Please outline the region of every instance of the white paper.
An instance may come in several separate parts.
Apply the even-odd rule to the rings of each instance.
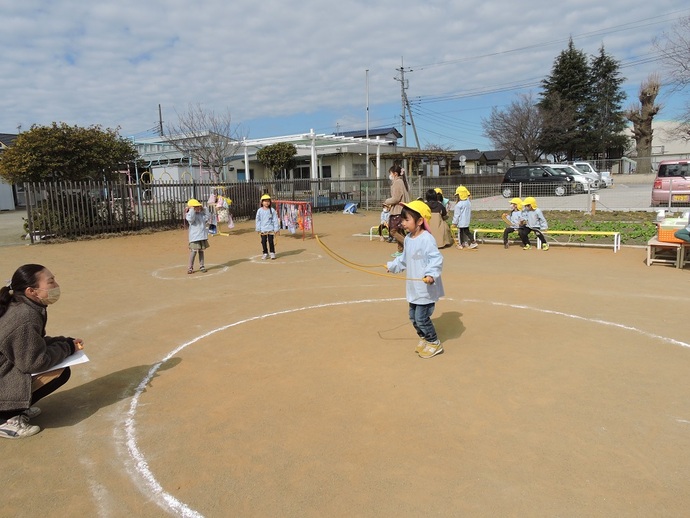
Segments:
[[[86,355],[83,350],[78,350],[72,355],[68,357],[60,363],[51,368],[41,372],[32,374],[32,376],[59,369],[88,362],[90,360]]]

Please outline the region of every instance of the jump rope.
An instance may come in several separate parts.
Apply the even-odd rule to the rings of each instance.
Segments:
[[[408,278],[389,273],[381,273],[370,270],[367,268],[375,268],[380,267],[387,268],[387,264],[381,264],[365,265],[356,263],[341,256],[329,248],[326,244],[322,242],[318,235],[315,236],[317,242],[327,254],[338,262],[350,268],[361,272],[383,277],[406,281],[411,280],[424,282],[424,278]]]

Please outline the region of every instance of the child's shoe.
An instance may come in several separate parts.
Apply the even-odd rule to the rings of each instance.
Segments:
[[[415,349],[416,354],[420,354],[426,346],[429,343],[424,339],[420,339]]]
[[[432,342],[428,342],[424,348],[419,354],[420,358],[427,359],[431,358],[434,356],[443,352],[443,347],[439,340]]]
[[[40,427],[29,424],[29,419],[25,414],[20,414],[9,419],[4,423],[0,425],[0,438],[19,439],[34,435],[40,432]]]
[[[504,242],[504,248],[507,249],[508,249],[510,245],[509,244],[507,241],[505,244]]]
[[[531,247],[531,245],[529,244],[526,245],[521,248],[524,250],[529,250]]]
[[[276,257],[275,253],[270,253],[270,258],[271,260],[275,260],[276,258]]]
[[[264,253],[262,256],[262,260],[264,260],[268,259],[268,254]]]
[[[476,242],[474,242],[469,245],[470,250],[471,249],[477,249],[478,245]]]
[[[199,271],[203,273],[206,273],[207,269],[206,271],[205,266],[201,265]]]
[[[547,251],[549,249],[549,245],[547,243],[543,243],[542,245],[542,249],[543,251]]]
[[[189,268],[187,272],[189,274],[193,274],[194,272],[193,268]]]

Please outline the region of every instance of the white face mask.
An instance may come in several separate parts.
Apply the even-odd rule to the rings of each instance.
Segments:
[[[61,292],[59,287],[55,287],[47,290],[47,298],[39,298],[42,304],[47,305],[53,304],[59,300]]]
[[[391,182],[394,181],[395,178],[393,174],[390,174],[389,177],[389,179]]]

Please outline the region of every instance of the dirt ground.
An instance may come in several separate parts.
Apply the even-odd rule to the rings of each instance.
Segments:
[[[643,248],[595,249],[553,246],[548,252],[485,244],[476,251],[443,250],[446,298],[439,302],[433,318],[446,352],[426,361],[415,355],[416,336],[407,319],[404,280],[359,272],[335,261],[311,238],[290,235],[278,237],[276,261],[262,261],[253,222],[244,222],[229,235],[213,237],[207,255],[208,273],[186,274],[186,230],[53,245],[3,246],[0,264],[5,280],[22,263],[39,262],[51,268],[62,288],[62,299],[49,310],[48,333],[83,337],[91,362],[75,367],[69,384],[40,403],[44,413],[33,421],[44,429],[31,439],[0,442],[3,465],[0,482],[4,516],[50,515],[115,517],[172,515],[220,517],[423,516],[684,516],[690,504],[690,336],[688,325],[690,270],[661,265],[646,266]],[[316,214],[315,231],[330,248],[357,264],[383,264],[395,247],[357,234],[378,223],[378,214]]]

